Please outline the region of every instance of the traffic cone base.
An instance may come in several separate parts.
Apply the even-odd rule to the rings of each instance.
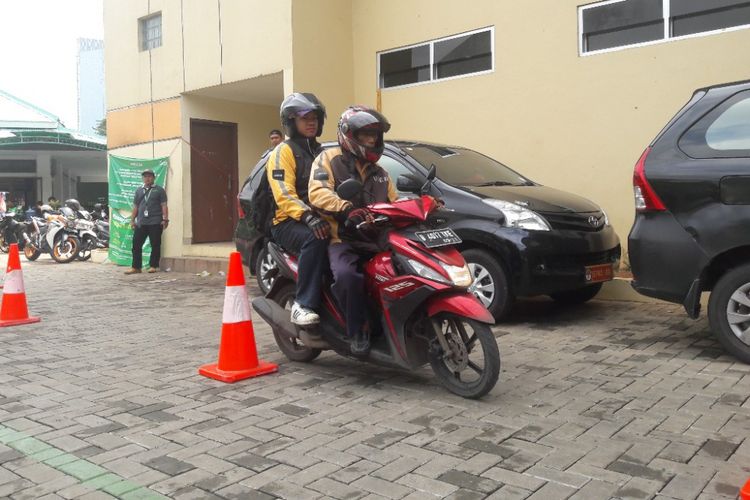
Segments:
[[[245,379],[277,372],[278,368],[276,364],[260,360],[256,367],[242,370],[230,371],[222,370],[218,368],[218,363],[210,364],[205,365],[199,368],[199,373],[204,376],[227,383],[233,383]]]
[[[201,366],[198,371],[203,376],[224,382],[231,383],[244,379],[272,373],[278,370],[278,365],[258,359],[250,310],[240,256],[239,252],[231,252],[226,284],[218,362]]]
[[[38,317],[29,317],[24,319],[10,320],[0,320],[0,328],[5,327],[15,326],[27,324],[40,322],[42,318]]]

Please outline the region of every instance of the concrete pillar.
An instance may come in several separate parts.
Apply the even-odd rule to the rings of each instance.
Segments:
[[[37,176],[41,178],[41,191],[38,195],[38,199],[46,203],[47,198],[52,195],[52,177],[51,172],[52,160],[50,154],[38,154],[36,157],[36,168]]]
[[[55,164],[55,174],[53,177],[53,191],[52,196],[54,196],[59,200],[64,200],[64,195],[63,191],[64,187],[64,182],[63,173],[64,165],[62,161],[56,159]]]

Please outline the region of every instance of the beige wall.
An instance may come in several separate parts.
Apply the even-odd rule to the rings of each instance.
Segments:
[[[293,54],[292,89],[285,81],[285,95],[293,91],[314,93],[326,106],[328,118],[322,136],[322,140],[334,140],[336,136],[336,126],[339,116],[348,105],[355,104],[353,83],[354,77],[352,31],[351,23],[352,11],[352,0],[317,0],[313,2],[305,0],[294,0],[292,14],[292,29],[294,33]],[[361,104],[375,105],[375,100],[371,98]]]
[[[242,103],[196,96],[183,96],[182,126],[185,139],[189,142],[190,118],[236,123],[238,136],[238,156],[239,186],[243,184],[251,169],[257,162],[261,154],[269,146],[268,139],[268,132],[273,128],[279,128],[278,107]],[[182,181],[182,202],[185,213],[182,228],[186,240],[192,238],[190,159],[190,148],[186,144],[183,148],[182,167],[183,172]]]
[[[477,0],[469,7],[453,0],[353,2],[355,99],[371,103],[376,92],[376,52],[489,26],[495,26],[495,70],[492,74],[382,91],[383,112],[392,122],[391,138],[419,139],[466,145],[495,157],[541,183],[583,195],[599,203],[607,211],[624,244],[633,219],[632,172],[639,155],[667,121],[687,101],[696,87],[750,78],[749,59],[745,48],[750,46],[750,29],[583,57],[578,57],[577,30],[577,0],[543,0],[525,3],[522,10],[513,2]]]
[[[259,0],[108,0],[104,3],[105,65],[107,109],[112,110],[175,97],[185,92],[291,69],[292,63],[291,6],[291,0],[278,0],[271,2]],[[149,51],[139,51],[138,19],[157,12],[162,13],[162,46]]]
[[[134,158],[157,158],[169,156],[169,168],[166,183],[170,225],[163,235],[162,246],[162,257],[173,257],[182,255],[182,233],[181,229],[185,217],[182,196],[183,173],[180,165],[182,161],[184,148],[178,146],[179,140],[166,140],[157,142],[108,150],[110,154]]]

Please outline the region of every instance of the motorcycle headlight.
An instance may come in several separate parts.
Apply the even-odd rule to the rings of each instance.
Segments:
[[[441,262],[438,262],[441,266],[448,274],[453,282],[454,285],[460,287],[469,287],[473,281],[470,271],[467,264],[461,267],[449,265]]]
[[[602,212],[604,216],[604,224],[605,226],[609,226],[609,221],[607,213],[602,208]]]
[[[525,207],[515,203],[494,199],[481,199],[484,203],[494,208],[503,213],[506,227],[520,228],[529,230],[546,231],[550,230],[548,223],[537,213]]]
[[[439,262],[440,265],[451,279],[446,278],[433,269],[413,259],[407,259],[409,264],[418,275],[424,278],[442,283],[459,287],[469,287],[473,281],[468,267],[465,263],[464,267],[454,266]]]
[[[433,269],[415,260],[411,259],[407,259],[408,263],[412,268],[416,274],[424,278],[443,283],[452,285],[453,283]]]

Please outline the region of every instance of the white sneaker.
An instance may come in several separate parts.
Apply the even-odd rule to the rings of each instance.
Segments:
[[[302,326],[310,325],[319,323],[319,315],[314,311],[310,309],[304,307],[300,305],[295,301],[291,310],[291,323]]]

